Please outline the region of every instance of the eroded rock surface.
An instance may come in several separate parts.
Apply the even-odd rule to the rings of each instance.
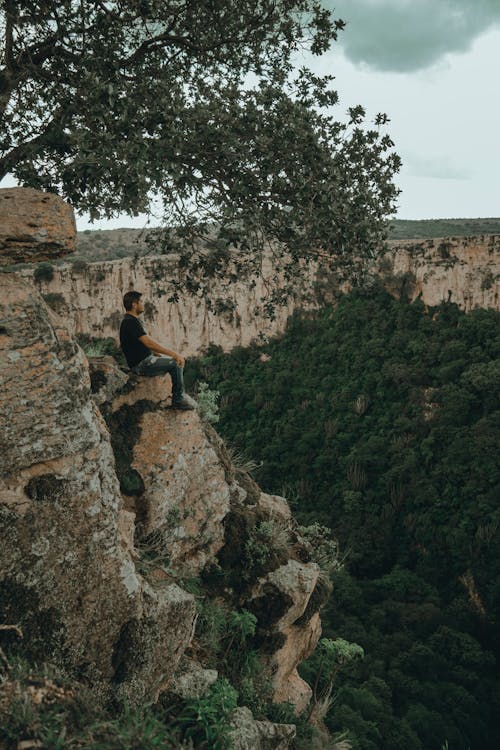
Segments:
[[[155,693],[158,674],[172,673],[192,635],[195,610],[193,597],[179,590],[153,591],[138,573],[132,551],[130,516],[124,513],[108,431],[91,397],[86,357],[70,337],[62,321],[52,314],[31,286],[8,275],[0,274],[0,418],[3,426],[0,459],[0,621],[21,623],[28,648],[37,658],[54,658],[94,681],[115,681],[123,685],[140,684],[143,695]],[[132,634],[137,655],[118,658],[127,626]]]
[[[304,563],[291,559],[284,565],[269,573],[258,581],[249,604],[250,609],[257,615],[262,626],[268,630],[271,639],[277,644],[277,648],[269,657],[269,663],[273,674],[274,698],[276,702],[291,702],[300,713],[305,709],[310,700],[312,692],[310,687],[298,674],[297,665],[313,653],[321,635],[321,624],[318,612],[311,613],[310,617],[303,617],[317,587],[320,573],[319,567],[314,563]]]
[[[282,497],[265,494],[246,473],[232,466],[231,457],[222,440],[212,428],[202,425],[197,412],[177,412],[169,409],[169,400],[162,397],[171,390],[169,375],[150,378],[129,374],[126,383],[108,358],[96,358],[91,361],[91,375],[98,400],[112,432],[112,442],[121,450],[116,434],[127,424],[130,468],[141,478],[141,488],[133,502],[139,522],[136,539],[166,563],[170,576],[199,576],[208,565],[221,565],[227,572],[233,606],[246,608],[257,617],[259,637],[263,644],[263,661],[272,675],[275,701],[291,702],[301,712],[309,702],[312,689],[298,676],[297,665],[313,652],[321,633],[319,611],[330,591],[321,578],[318,564],[309,561],[309,551],[298,533],[287,502]],[[246,551],[247,540],[264,523],[276,534],[276,549],[270,549],[265,563],[249,573]],[[166,580],[164,572],[158,569],[154,575]],[[117,463],[122,463],[118,452]]]
[[[255,720],[250,710],[245,707],[239,707],[234,711],[231,722],[233,729],[231,736],[233,750],[287,750],[296,735],[295,725],[285,724],[278,724],[267,721],[261,721]]]
[[[110,358],[99,357],[89,364],[61,321],[46,306],[34,289],[10,275],[0,276],[0,294],[4,303],[0,314],[1,378],[0,407],[6,435],[1,452],[0,513],[4,543],[0,556],[3,621],[20,622],[29,635],[30,647],[35,654],[54,657],[92,681],[112,684],[129,704],[167,689],[192,638],[196,614],[193,597],[176,584],[175,577],[199,575],[207,565],[224,565],[233,577],[232,607],[246,607],[257,614],[259,637],[266,646],[262,659],[272,672],[276,701],[290,701],[301,711],[309,701],[310,689],[297,674],[296,665],[311,653],[319,637],[318,565],[298,558],[305,552],[294,536],[292,515],[285,499],[264,494],[248,475],[233,466],[229,454],[217,433],[201,424],[197,413],[169,410],[170,377],[141,378],[120,367]],[[246,542],[256,525],[274,523],[281,539],[278,551],[271,549],[266,571],[254,583],[240,567]],[[133,470],[141,480],[133,495],[120,491],[116,471]],[[146,580],[137,543],[143,541],[161,562],[151,564]],[[200,664],[196,667],[208,686],[214,676]]]
[[[74,252],[76,240],[76,226],[72,208],[57,195],[41,192],[33,188],[0,188],[0,265],[36,261],[46,261]]]
[[[143,500],[146,511],[143,533],[146,537],[154,533],[168,550],[172,569],[179,575],[192,576],[199,574],[209,560],[213,560],[223,544],[224,532],[223,521],[229,510],[230,495],[223,470],[214,451],[199,424],[199,418],[196,412],[183,412],[164,409],[144,414],[140,422],[141,435],[134,447],[132,465],[142,477],[145,486]]]

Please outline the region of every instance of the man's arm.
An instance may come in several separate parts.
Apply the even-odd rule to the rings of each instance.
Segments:
[[[181,355],[169,349],[162,346],[146,334],[139,337],[139,341],[145,346],[149,349],[156,354],[163,354],[173,358],[177,363],[179,367],[183,367],[185,362],[185,358]]]

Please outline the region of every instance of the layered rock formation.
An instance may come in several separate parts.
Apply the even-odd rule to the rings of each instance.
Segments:
[[[4,426],[0,456],[0,623],[14,623],[22,629],[25,653],[40,661],[48,659],[102,693],[122,696],[129,704],[155,698],[165,691],[181,699],[198,694],[212,684],[218,673],[206,669],[197,647],[195,598],[184,589],[184,579],[216,570],[223,574],[224,588],[206,590],[204,595],[234,611],[248,610],[256,617],[255,649],[260,649],[262,664],[271,677],[275,700],[293,702],[299,710],[305,707],[312,691],[297,675],[297,663],[313,651],[320,635],[319,610],[326,597],[317,568],[284,499],[265,495],[247,474],[234,467],[221,438],[194,413],[170,411],[170,378],[142,378],[120,369],[111,358],[97,358],[90,363],[72,337],[66,322],[49,308],[29,279],[4,272],[0,276],[0,418]],[[239,709],[248,731],[239,734],[239,747],[286,748],[294,728],[256,721]],[[26,248],[25,257],[34,257],[35,246]]]
[[[426,305],[434,306],[444,301],[457,303],[464,310],[469,311],[477,307],[500,309],[500,235],[484,235],[479,237],[434,239],[422,241],[409,240],[389,243],[389,251],[380,263],[380,273],[388,289],[398,295],[402,292],[408,295],[411,300],[420,296]]]
[[[75,250],[76,236],[76,227],[74,215],[71,207],[55,194],[44,193],[30,188],[0,188],[0,266],[21,262],[44,261],[65,255]]]
[[[117,340],[124,291],[134,288],[144,292],[146,303],[144,321],[149,334],[188,356],[197,355],[210,344],[220,345],[226,351],[238,345],[245,346],[262,336],[274,336],[282,332],[291,313],[301,303],[292,301],[286,306],[277,310],[276,318],[272,321],[262,316],[263,305],[271,287],[276,282],[270,272],[268,282],[258,279],[254,288],[242,283],[233,285],[232,296],[235,307],[234,313],[216,316],[202,299],[187,296],[175,304],[169,302],[168,280],[175,272],[175,260],[170,256],[155,256],[138,259],[133,258],[88,264],[82,263],[54,267],[53,279],[39,280],[39,288],[53,308],[67,320],[71,334],[85,334],[93,338],[112,337]],[[389,290],[397,296],[403,293],[412,299],[419,295],[428,306],[451,300],[467,310],[477,307],[499,308],[500,238],[496,236],[442,240],[389,242],[387,253],[373,272],[380,276]],[[329,297],[338,292],[319,270],[316,278],[306,283],[309,292],[315,280]],[[31,270],[21,272],[27,277],[33,276]]]

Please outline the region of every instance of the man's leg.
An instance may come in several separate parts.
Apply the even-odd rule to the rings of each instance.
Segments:
[[[177,363],[173,358],[165,356],[154,356],[145,360],[137,366],[136,370],[137,374],[151,377],[167,373],[170,374],[172,381],[172,404],[183,400],[184,395],[183,368],[179,367]]]

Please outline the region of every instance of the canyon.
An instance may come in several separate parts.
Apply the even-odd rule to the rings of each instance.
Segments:
[[[146,304],[144,319],[147,332],[153,337],[187,356],[196,356],[212,344],[227,350],[281,334],[294,310],[319,304],[311,290],[321,290],[322,299],[333,300],[340,292],[348,290],[348,285],[333,283],[321,268],[312,269],[297,297],[277,308],[273,320],[264,316],[265,303],[276,282],[272,268],[267,268],[267,277],[253,279],[253,284],[238,282],[231,286],[230,294],[233,310],[217,315],[203,298],[185,295],[177,303],[169,302],[168,281],[175,272],[175,256],[147,256],[99,262],[55,265],[44,275],[39,274],[36,285],[48,304],[65,320],[71,335],[83,334],[91,338],[111,337],[117,341],[119,325],[123,313],[122,296],[128,289],[136,289],[144,293]],[[500,235],[484,235],[479,237],[389,242],[383,255],[370,270],[369,276],[379,278],[394,296],[406,295],[411,301],[419,296],[428,307],[451,301],[467,311],[477,307],[500,309],[499,292],[500,266]],[[28,268],[18,272],[24,279],[33,278],[33,270]],[[301,300],[301,291],[308,294],[308,302]],[[214,298],[219,294],[215,284]]]
[[[71,211],[58,197],[21,191],[16,218],[0,238],[0,255],[6,270],[0,274],[0,414],[4,427],[0,448],[0,623],[19,626],[28,654],[36,660],[50,659],[102,695],[116,695],[132,705],[166,696],[188,699],[208,689],[219,678],[216,670],[208,667],[198,631],[200,598],[222,611],[250,613],[255,619],[255,646],[270,681],[273,701],[291,703],[299,713],[309,706],[312,689],[299,675],[296,667],[314,651],[321,636],[321,609],[330,594],[329,581],[316,560],[314,544],[304,536],[284,498],[266,494],[236,461],[218,434],[194,412],[184,413],[170,410],[170,378],[141,378],[119,366],[112,357],[86,355],[75,337],[117,339],[123,293],[133,287],[145,293],[145,323],[150,335],[193,357],[213,343],[226,350],[283,332],[290,315],[305,304],[294,299],[271,320],[262,315],[269,287],[264,279],[251,286],[237,282],[232,289],[234,309],[217,317],[203,299],[187,297],[175,304],[168,301],[167,284],[176,262],[171,255],[83,264],[53,263],[75,247],[75,226]],[[432,306],[451,301],[467,311],[479,306],[499,309],[498,293],[500,237],[494,235],[470,238],[389,243],[384,256],[371,271],[371,279],[380,278],[391,293]],[[236,750],[286,750],[294,737],[294,725],[255,720],[246,706],[239,706],[233,718]],[[308,282],[319,294],[305,303],[312,308],[344,291],[317,267]],[[202,596],[191,593],[188,581],[202,580]],[[11,269],[10,264],[40,259],[38,265]],[[10,199],[0,194],[0,216]]]

